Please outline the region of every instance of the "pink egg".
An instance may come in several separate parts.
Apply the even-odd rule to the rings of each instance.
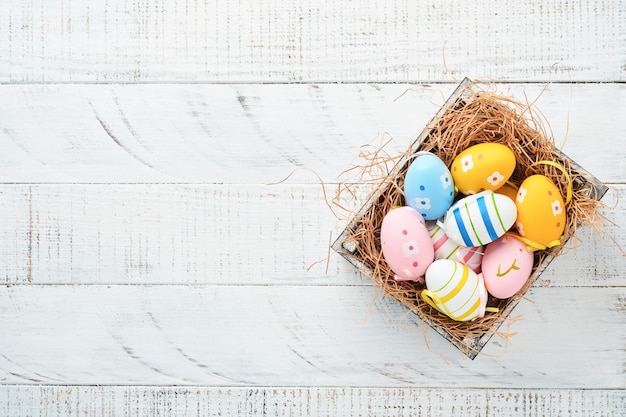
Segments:
[[[429,265],[434,261],[434,249],[427,229],[421,215],[411,207],[401,207],[393,209],[384,216],[380,233],[383,256],[395,275],[395,280],[409,280],[423,282],[423,276]]]
[[[516,294],[524,285],[530,276],[532,270],[534,258],[533,252],[528,251],[525,243],[516,238],[514,234],[508,233],[502,237],[488,244],[484,252],[482,263],[482,274],[487,291],[493,296],[501,299],[508,298]]]
[[[467,266],[476,273],[480,272],[480,268],[482,260],[483,246],[473,247],[466,247],[458,244],[449,238],[441,226],[432,223],[427,225],[433,245],[436,260],[441,259],[449,259],[457,261]]]

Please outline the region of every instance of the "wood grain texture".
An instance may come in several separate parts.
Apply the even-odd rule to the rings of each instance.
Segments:
[[[336,218],[325,203],[322,185],[288,184],[257,186],[242,184],[215,185],[207,184],[76,184],[22,185],[0,186],[0,276],[5,283],[59,284],[79,283],[113,284],[173,284],[188,283],[258,285],[357,285],[370,284],[367,279],[360,278],[356,269],[333,252],[328,258],[329,242],[340,234],[346,222]],[[577,247],[570,241],[566,250],[542,275],[537,285],[554,286],[624,286],[626,282],[626,259],[609,236],[622,244],[626,239],[625,230],[606,222],[603,235],[588,227],[579,229]],[[607,204],[619,203],[602,211],[609,221],[622,225],[626,224],[626,186],[618,185],[606,195]],[[352,200],[355,211],[364,202],[363,198]]]
[[[626,80],[624,1],[598,0],[580,3],[560,0],[505,2],[485,0],[470,4],[459,0],[435,1],[378,0],[354,1],[310,0],[293,4],[282,2],[161,0],[150,2],[120,0],[96,1],[81,2],[3,2],[0,18],[0,80],[7,82],[92,82],[197,81],[211,82],[376,81],[448,81],[468,75],[474,78],[525,81],[565,80],[620,81]]]
[[[497,389],[473,389],[455,390],[443,388],[375,388],[341,387],[334,388],[272,387],[264,388],[208,387],[90,386],[0,386],[0,413],[14,417],[58,417],[87,415],[91,417],[141,417],[145,416],[192,417],[225,415],[266,416],[378,416],[447,417],[453,415],[472,417],[522,416],[533,417],[555,415],[554,410],[560,410],[569,417],[622,417],[626,404],[626,394],[621,390]]]
[[[367,314],[376,291],[369,287],[323,286],[233,286],[191,285],[152,286],[118,285],[8,286],[0,289],[0,380],[6,384],[117,384],[243,386],[338,386],[531,388],[620,389],[626,388],[624,338],[626,289],[622,287],[586,288],[533,288],[514,312],[524,317],[504,331],[519,333],[506,344],[495,336],[475,361],[469,361],[435,332],[426,332],[427,346],[417,319],[392,299],[378,300]],[[428,350],[441,353],[448,362]]]
[[[386,149],[392,154],[406,150],[412,139],[419,134],[457,84],[425,85],[356,84],[326,85],[4,85],[0,86],[0,182],[120,183],[163,182],[239,183],[269,183],[279,181],[298,168],[290,182],[317,182],[316,176],[304,169],[314,170],[325,182],[337,182],[341,172],[359,162],[357,156],[363,145],[378,146],[390,137],[394,139]],[[619,117],[626,112],[626,84],[518,84],[494,86],[494,90],[522,101],[540,97],[536,104],[553,130],[555,141],[567,155],[605,183],[623,182],[626,177],[626,149],[620,142],[626,135],[626,127]]]
[[[501,81],[497,89],[533,101],[551,80],[537,104],[551,124],[558,145],[567,136],[564,152],[614,189],[607,197],[608,230],[623,247],[626,138],[626,4],[625,0],[481,2],[455,0],[275,1],[158,0],[0,1],[0,283],[0,416],[170,416],[231,415],[548,416],[624,416],[626,408],[626,263],[615,243],[580,230],[581,247],[556,259],[514,312],[516,320],[501,331],[517,333],[506,342],[496,335],[474,362],[465,359],[433,330],[423,336],[420,322],[392,299],[380,300],[375,288],[339,256],[306,268],[326,256],[329,236],[344,226],[326,208],[315,171],[331,191],[364,145],[393,137],[389,152],[403,151],[463,77]],[[282,185],[267,186],[300,169]]]

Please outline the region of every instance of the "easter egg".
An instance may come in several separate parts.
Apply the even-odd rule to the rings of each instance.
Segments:
[[[481,277],[459,262],[447,259],[435,260],[426,271],[425,281],[427,289],[422,291],[421,295],[424,300],[439,311],[456,321],[467,321],[484,316],[487,300],[487,293]]]
[[[542,246],[549,247],[558,245],[565,227],[566,218],[564,201],[557,186],[548,178],[542,175],[532,175],[524,180],[520,186],[515,202],[518,212],[516,226],[518,233],[525,238]]]
[[[469,247],[486,245],[504,235],[515,222],[517,215],[516,204],[509,198],[503,195],[497,194],[490,190],[465,197],[456,202],[448,211],[445,216],[443,227],[448,237],[457,243]]]
[[[482,260],[483,247],[468,247],[458,244],[449,238],[442,227],[436,224],[426,228],[428,228],[433,245],[435,259],[449,259],[457,261],[467,266],[475,272],[478,272],[480,268]]]
[[[428,152],[420,152],[408,168],[405,178],[404,187],[404,191],[407,205],[415,209],[427,220],[431,220],[439,218],[443,216],[452,203],[454,196],[454,186],[451,174],[446,166],[441,159],[432,153]]]
[[[451,167],[451,174],[455,185],[460,192],[467,195],[474,194],[486,190],[495,190],[499,188],[508,181],[514,170],[516,165],[516,161],[514,153],[505,145],[497,143],[481,143],[472,146],[461,152],[453,161]]]
[[[506,183],[496,190],[493,191],[497,193],[504,195],[508,197],[513,201],[515,201],[518,192],[518,188],[510,183],[511,182]]]
[[[484,253],[482,264],[482,274],[487,291],[493,296],[501,299],[508,298],[516,294],[524,285],[530,276],[532,270],[534,258],[533,252],[529,251],[526,244],[517,238],[513,234],[507,233],[507,234],[486,246]]]
[[[423,219],[417,211],[410,207],[399,207],[388,212],[383,219],[380,232],[382,252],[385,260],[395,275],[395,280],[407,280],[420,281],[427,268],[432,262],[434,258],[434,252],[431,240]]]

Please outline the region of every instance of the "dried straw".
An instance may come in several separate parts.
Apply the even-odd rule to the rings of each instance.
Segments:
[[[509,147],[516,156],[517,165],[510,181],[517,186],[529,175],[542,174],[553,180],[565,197],[567,188],[567,178],[557,169],[548,165],[533,165],[536,161],[549,160],[559,164],[565,168],[573,182],[572,200],[566,207],[567,221],[562,242],[575,236],[576,228],[582,225],[598,223],[599,219],[596,212],[601,203],[593,198],[588,181],[572,167],[570,160],[556,150],[549,125],[541,113],[530,102],[523,103],[497,93],[483,90],[476,92],[473,88],[464,95],[463,102],[447,109],[445,113],[427,126],[430,133],[419,146],[419,150],[432,152],[439,156],[448,167],[460,152],[472,145],[487,142],[501,143]],[[562,251],[563,245],[544,251],[535,252],[535,263],[532,277],[515,297],[504,300],[497,299],[490,296],[488,306],[499,308],[499,313],[487,313],[484,318],[468,322],[457,322],[440,313],[423,301],[419,295],[423,288],[420,283],[394,280],[392,272],[382,256],[380,240],[380,228],[384,215],[395,206],[405,205],[403,190],[404,176],[411,162],[411,150],[391,158],[382,148],[361,156],[370,157],[367,163],[357,166],[353,170],[360,170],[357,176],[360,180],[367,179],[377,185],[368,198],[374,198],[383,190],[371,206],[349,216],[355,221],[344,244],[355,247],[353,252],[347,254],[363,266],[362,270],[384,293],[383,297],[391,296],[417,314],[429,325],[444,328],[451,338],[459,342],[495,333],[515,305],[522,299],[547,263],[543,261],[550,255],[555,257]],[[344,208],[345,193],[349,193],[351,198],[356,195],[354,188],[360,184],[340,184],[333,202],[335,206]],[[390,161],[396,162],[405,161],[403,165],[377,176],[382,166],[387,167]],[[506,338],[506,334],[499,330],[497,334]]]

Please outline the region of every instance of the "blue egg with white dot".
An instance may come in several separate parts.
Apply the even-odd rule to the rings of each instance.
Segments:
[[[449,170],[442,160],[437,156],[431,152],[419,151],[414,156],[415,158],[408,168],[405,178],[404,187],[404,192],[406,200],[406,204],[419,212],[425,220],[435,220],[441,218],[452,204],[455,195],[453,179]]]

